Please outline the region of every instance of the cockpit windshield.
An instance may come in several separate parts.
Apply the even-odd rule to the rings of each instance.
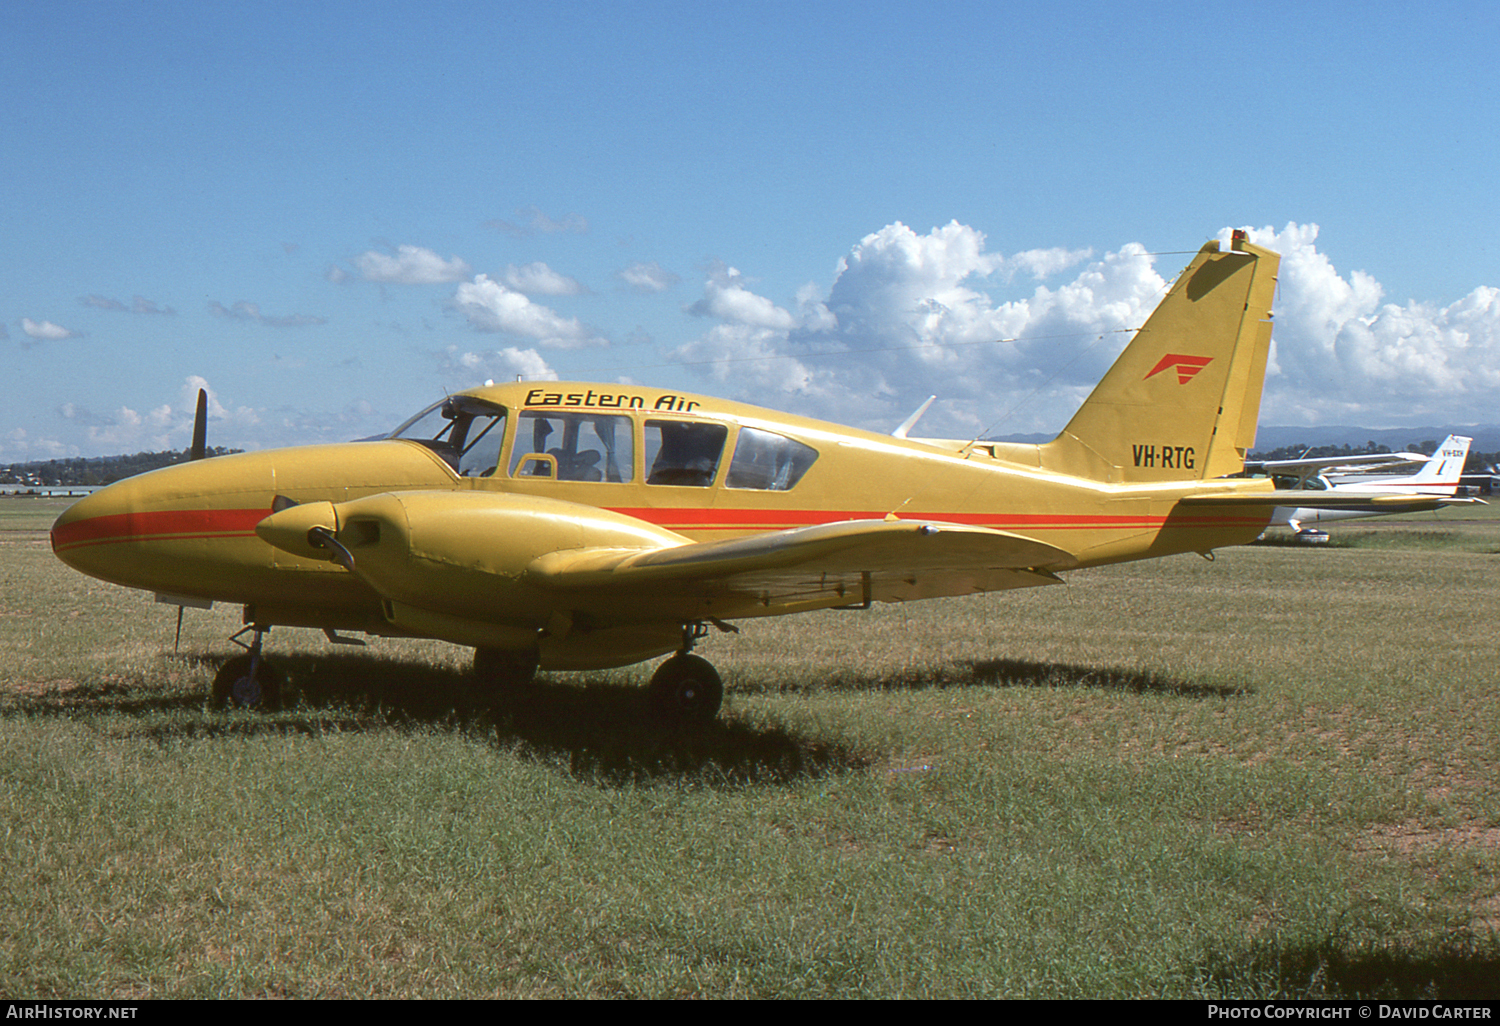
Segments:
[[[390,433],[387,438],[416,441],[438,453],[462,477],[486,477],[495,474],[505,430],[506,410],[501,406],[469,396],[453,396],[445,399],[420,412]]]

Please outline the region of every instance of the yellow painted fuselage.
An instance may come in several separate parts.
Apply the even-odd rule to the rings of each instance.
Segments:
[[[899,439],[778,414],[731,402],[625,386],[606,387],[609,398],[637,405],[609,410],[631,433],[626,480],[572,480],[536,475],[537,462],[525,463],[524,412],[588,414],[601,386],[521,383],[464,392],[505,411],[505,433],[494,467],[464,477],[431,446],[405,438],[238,454],[168,468],[115,484],[75,504],[53,528],[54,547],[61,558],[94,577],[163,594],[244,604],[248,622],[443,636],[466,644],[500,644],[541,630],[560,611],[612,626],[659,626],[649,647],[669,651],[683,620],[767,615],[885,598],[971,593],[1049,580],[995,581],[957,571],[912,580],[903,594],[864,596],[853,583],[846,591],[765,601],[750,589],[704,607],[685,601],[664,620],[661,600],[609,589],[582,596],[522,584],[526,565],[549,552],[724,540],[825,524],[893,518],[983,527],[1043,542],[1070,555],[1055,570],[1245,543],[1266,527],[1263,511],[1207,507],[1173,513],[1180,497],[1205,491],[1202,480],[1117,485],[1055,474],[1004,457],[1037,458],[1037,446],[944,443]],[[406,628],[371,585],[320,553],[295,554],[261,539],[255,530],[278,502],[342,504],[388,493],[445,516],[445,549],[495,568],[489,576],[443,571],[451,561],[439,556],[410,587],[428,590],[384,599],[452,619],[494,625],[491,634],[408,615]],[[723,444],[707,484],[654,483],[645,461],[647,424],[710,424],[723,428]],[[728,485],[739,433],[749,428],[792,439],[817,454],[795,485],[786,490]],[[1225,491],[1269,487],[1256,481],[1218,483]],[[580,405],[557,408],[537,404],[557,397]],[[515,500],[507,510],[487,500],[500,497]],[[692,410],[657,412],[657,408],[690,404]]]

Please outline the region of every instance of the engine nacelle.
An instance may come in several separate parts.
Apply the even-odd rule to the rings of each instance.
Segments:
[[[306,558],[348,560],[350,570],[391,602],[467,620],[544,627],[557,610],[558,595],[527,580],[527,567],[541,555],[573,549],[638,551],[686,544],[689,539],[641,520],[596,507],[539,497],[487,492],[414,491],[380,494],[337,504],[321,502],[291,507],[266,518],[255,528],[259,537],[281,549]]]

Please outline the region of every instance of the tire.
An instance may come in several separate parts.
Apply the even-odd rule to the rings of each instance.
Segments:
[[[707,660],[690,654],[678,654],[665,661],[654,674],[649,686],[651,702],[658,717],[667,722],[688,725],[702,725],[713,721],[719,712],[723,697],[723,685],[719,674]]]
[[[233,657],[224,663],[216,675],[212,686],[211,703],[213,708],[243,708],[273,711],[282,708],[283,676],[262,656],[255,675],[251,676],[252,657],[247,654]]]

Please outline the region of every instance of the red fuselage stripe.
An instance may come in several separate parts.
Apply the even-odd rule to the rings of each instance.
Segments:
[[[134,541],[253,536],[255,525],[271,513],[268,509],[199,509],[133,512],[95,517],[54,528],[52,538],[54,549]]]

